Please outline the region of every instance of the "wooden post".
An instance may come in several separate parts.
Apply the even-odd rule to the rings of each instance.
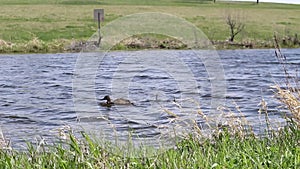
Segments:
[[[101,34],[100,27],[101,29],[100,25],[101,27],[101,21],[104,21],[104,9],[94,9],[94,20],[98,22],[98,38],[97,43],[96,41],[98,47],[100,46],[101,40],[102,39]]]
[[[100,14],[98,11],[98,34],[99,38],[98,36],[98,41],[97,44],[99,48],[101,41],[100,25]]]

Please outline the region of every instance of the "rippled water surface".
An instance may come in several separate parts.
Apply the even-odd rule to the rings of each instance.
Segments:
[[[194,55],[192,51],[137,51],[133,52],[112,52],[106,55],[97,65],[96,71],[90,71],[86,68],[82,68],[76,62],[80,54],[37,54],[15,55],[0,55],[0,66],[0,108],[1,128],[5,136],[10,139],[13,146],[25,145],[23,140],[34,140],[38,135],[50,140],[57,136],[57,130],[65,125],[78,126],[92,130],[96,133],[100,130],[107,133],[116,133],[121,136],[128,135],[128,131],[134,131],[137,137],[153,138],[162,133],[158,126],[170,123],[170,114],[164,112],[165,108],[180,116],[185,116],[185,111],[194,111],[199,106],[205,114],[218,113],[212,110],[215,96],[211,83],[214,77],[207,71],[211,65],[215,69],[223,69],[216,63],[205,64],[202,59]],[[275,82],[283,83],[284,74],[274,55],[274,50],[227,50],[218,52],[224,69],[226,84],[225,89],[226,105],[234,110],[236,104],[250,123],[257,127],[256,131],[261,131],[261,125],[258,115],[259,104],[262,97],[267,101],[271,119],[279,123],[283,122],[280,111],[277,110],[278,104],[270,87]],[[110,108],[102,107],[97,104],[105,95],[109,95],[113,98],[126,97],[133,101],[135,106],[114,106]],[[288,65],[290,70],[297,70],[300,66],[300,49],[289,49],[283,51],[287,58]],[[138,60],[128,58],[141,55],[149,57],[154,56],[162,58],[153,60],[143,59]],[[82,85],[75,80],[80,76],[81,81]],[[181,59],[179,64],[177,59],[172,60],[173,56]],[[72,95],[75,90],[80,97]],[[196,119],[199,124],[203,119]],[[78,69],[84,73],[78,74]],[[178,102],[184,107],[179,107]],[[196,102],[188,101],[188,98]]]

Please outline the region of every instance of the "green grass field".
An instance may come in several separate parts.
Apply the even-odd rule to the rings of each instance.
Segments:
[[[264,3],[257,4],[253,2],[239,3],[222,2],[212,3],[212,1],[194,0],[160,0],[156,1],[140,0],[125,0],[121,1],[115,0],[51,0],[47,1],[39,0],[0,0],[0,39],[13,43],[26,43],[36,37],[46,43],[48,43],[63,39],[72,40],[87,40],[97,29],[97,24],[93,19],[93,8],[103,8],[105,11],[105,22],[101,24],[103,26],[115,19],[129,14],[145,12],[160,12],[172,14],[183,18],[191,22],[199,28],[212,40],[219,40],[223,41],[229,38],[229,29],[225,22],[225,18],[229,13],[239,16],[243,23],[245,23],[245,29],[236,38],[237,42],[245,41],[264,42],[272,41],[273,33],[277,32],[280,37],[289,37],[293,38],[295,35],[300,33],[300,5],[291,5]]]

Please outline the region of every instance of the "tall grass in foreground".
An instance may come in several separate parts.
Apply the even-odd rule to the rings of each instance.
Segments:
[[[94,142],[87,136],[83,134],[84,138],[80,141],[76,139],[74,135],[70,134],[68,140],[63,144],[57,144],[52,146],[46,145],[42,142],[35,144],[28,144],[27,151],[6,150],[2,149],[0,152],[0,167],[3,168],[300,168],[300,149],[299,144],[300,132],[295,123],[289,123],[289,125],[269,137],[258,138],[254,135],[242,136],[236,134],[232,135],[227,129],[212,138],[200,141],[193,137],[189,137],[177,144],[176,148],[168,150],[166,152],[152,156],[148,156],[142,153],[133,159],[127,156],[118,155],[108,151]]]

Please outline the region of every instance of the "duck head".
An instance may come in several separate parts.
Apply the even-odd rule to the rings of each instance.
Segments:
[[[107,95],[103,98],[99,100],[106,100],[106,102],[102,103],[104,102],[98,104],[102,105],[100,106],[106,107],[110,107],[114,105],[114,104],[111,100],[111,98]]]
[[[108,102],[106,103],[111,103],[111,98],[107,95],[105,96],[103,96],[105,97],[100,100],[106,100]]]

